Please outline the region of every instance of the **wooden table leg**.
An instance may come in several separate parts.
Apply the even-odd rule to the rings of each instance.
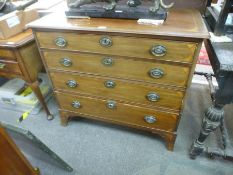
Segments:
[[[47,114],[47,118],[48,120],[52,120],[54,117],[50,112],[48,109],[47,104],[46,104],[43,96],[39,87],[39,83],[40,82],[36,81],[32,83],[28,83],[31,88],[37,97],[46,113]]]
[[[222,118],[224,117],[224,113],[223,106],[221,106],[213,105],[206,110],[205,115],[203,119],[201,130],[199,136],[194,142],[191,147],[190,152],[190,157],[193,159],[197,158],[195,157],[197,156],[206,151],[205,150],[204,142],[211,132],[215,131],[220,125],[221,123]]]

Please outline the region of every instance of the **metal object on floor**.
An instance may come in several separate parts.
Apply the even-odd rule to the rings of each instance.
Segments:
[[[199,155],[205,152],[208,156],[212,158],[216,156],[222,157],[225,159],[229,160],[233,160],[233,152],[227,152],[227,146],[229,146],[228,142],[229,143],[227,131],[225,126],[224,117],[224,109],[223,111],[224,104],[218,103],[218,100],[216,100],[216,95],[219,90],[216,91],[216,90],[213,84],[212,79],[213,74],[198,72],[194,73],[196,74],[205,76],[209,84],[210,92],[213,105],[211,106],[206,110],[204,118],[203,118],[201,130],[199,136],[194,142],[191,147],[190,154],[190,158],[194,159]],[[204,146],[204,142],[211,132],[215,131],[218,127],[221,131],[222,149],[218,148],[211,148]]]
[[[4,122],[0,121],[0,125],[4,128],[8,130],[16,133],[22,135],[27,138],[35,144],[40,149],[44,152],[46,153],[54,160],[64,169],[67,171],[72,172],[73,170],[73,168],[69,165],[55,153],[46,145],[38,138],[32,133],[29,130],[12,125]]]

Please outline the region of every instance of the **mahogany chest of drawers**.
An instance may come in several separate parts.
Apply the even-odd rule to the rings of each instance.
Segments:
[[[208,33],[205,27],[200,14],[194,10],[183,10],[179,11],[172,11],[164,24],[159,26],[138,24],[136,20],[104,19],[67,19],[63,16],[58,17],[53,14],[43,18],[30,24],[33,29],[42,58],[52,83],[60,109],[61,125],[67,125],[67,120],[75,116],[79,116],[118,124],[149,131],[160,135],[166,140],[168,149],[172,151],[175,141],[177,128],[180,118],[186,91],[191,81],[197,58],[203,39],[208,37]]]

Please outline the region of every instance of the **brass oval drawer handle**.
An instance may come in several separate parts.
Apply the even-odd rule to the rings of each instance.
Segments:
[[[68,67],[72,66],[73,63],[72,62],[69,58],[63,58],[60,60],[60,64],[66,67]]]
[[[152,124],[156,122],[157,120],[155,116],[148,115],[144,117],[144,119],[147,123]]]
[[[78,109],[81,108],[81,103],[79,101],[75,100],[76,101],[73,101],[71,105],[73,105],[71,106]]]
[[[150,50],[151,54],[158,57],[159,55],[160,57],[166,55],[167,51],[167,48],[165,46],[161,45],[156,45],[152,46],[152,48]]]
[[[153,68],[155,69],[151,69],[148,73],[150,76],[150,77],[158,79],[163,77],[165,73],[164,72],[163,70],[158,68]]]
[[[104,58],[103,57],[102,61],[101,61],[104,66],[112,66],[114,64],[114,60],[112,58],[108,57]]]
[[[4,69],[6,65],[7,64],[1,63],[0,64],[0,69]]]
[[[110,109],[115,109],[117,105],[118,104],[114,101],[109,100],[108,102],[107,100],[106,107]]]
[[[68,80],[66,83],[67,86],[71,88],[75,88],[79,85],[78,84],[75,80]]]
[[[146,97],[149,101],[154,102],[155,102],[159,101],[160,97],[157,93],[153,92],[151,92],[147,94]]]
[[[113,88],[117,85],[116,84],[115,82],[111,80],[108,80],[104,82],[105,87],[108,88]]]
[[[64,48],[62,47],[65,47],[67,45],[67,41],[62,37],[57,37],[55,40],[55,42],[56,46]]]
[[[101,46],[106,47],[111,47],[113,43],[111,38],[107,36],[104,36],[100,38],[99,42]]]

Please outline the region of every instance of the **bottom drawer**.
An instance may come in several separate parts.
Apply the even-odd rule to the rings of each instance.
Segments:
[[[178,119],[178,114],[170,112],[165,112],[160,110],[147,108],[126,104],[111,100],[105,100],[88,97],[69,95],[71,94],[59,93],[57,91],[56,95],[61,109],[66,110],[72,111],[77,113],[81,116],[89,116],[99,118],[111,122],[111,121],[119,123],[126,125],[129,125],[137,127],[146,128],[151,130],[155,129],[156,130],[163,130],[172,132],[176,130],[177,123]]]

